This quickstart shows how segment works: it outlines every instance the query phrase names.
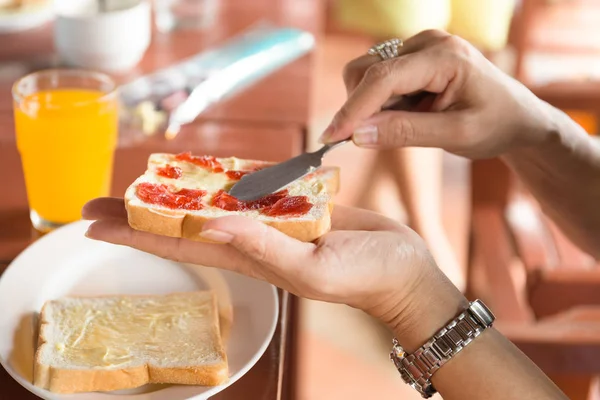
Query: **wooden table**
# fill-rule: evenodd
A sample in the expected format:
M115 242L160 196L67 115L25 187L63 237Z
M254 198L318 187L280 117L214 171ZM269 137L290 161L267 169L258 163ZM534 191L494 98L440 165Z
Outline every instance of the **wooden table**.
M186 127L175 140L169 142L156 138L117 149L112 194L118 196L123 195L125 188L144 170L147 155L156 151L175 152L189 150L198 153L279 161L300 153L305 147L306 124L308 120L311 59L310 54L276 72L243 93L211 109L196 122ZM0 187L0 275L14 257L36 238L29 221L25 189L19 156L15 145L10 86L15 79L29 71L45 67L54 61L51 25L34 30L17 34L0 36ZM133 71L116 79L124 81L167 65L221 42L257 22L266 20L282 25L298 27L317 34L321 29L323 11L319 0L258 0L248 1L222 0L216 26L205 32L178 32L171 34L155 34L150 48L139 66ZM282 291L280 297L282 306L280 319L273 341L262 358L240 381L213 398L218 399L244 399L269 400L293 398L293 366L294 336L297 312L295 299ZM27 399L36 398L11 379L4 369L0 367L0 400Z

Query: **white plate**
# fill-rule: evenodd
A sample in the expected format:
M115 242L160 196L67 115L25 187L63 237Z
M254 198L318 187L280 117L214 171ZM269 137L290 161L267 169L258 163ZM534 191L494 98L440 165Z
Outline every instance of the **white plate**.
M94 241L83 237L90 222L80 221L61 228L38 240L17 257L0 278L0 362L12 377L28 390L45 399L58 400L163 400L206 399L221 391L241 377L258 361L272 339L278 317L278 299L276 289L269 284L226 271L171 262L130 248ZM34 345L36 340L37 314L45 301L69 295L157 294L211 288L217 292L222 321L230 320L233 311L233 324L230 329L227 350L230 372L230 379L227 385L217 387L150 385L128 391L69 395L57 395L32 385Z

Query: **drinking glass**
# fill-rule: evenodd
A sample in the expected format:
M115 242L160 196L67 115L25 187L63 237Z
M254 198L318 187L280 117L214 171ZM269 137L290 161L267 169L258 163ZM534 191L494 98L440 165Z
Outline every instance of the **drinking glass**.
M109 194L111 181L114 151L117 143L118 121L118 101L115 83L106 75L90 71L56 69L37 72L26 76L17 81L12 88L17 145L21 158L26 186L32 224L39 231L46 232L67 223L81 219L81 207L91 199Z

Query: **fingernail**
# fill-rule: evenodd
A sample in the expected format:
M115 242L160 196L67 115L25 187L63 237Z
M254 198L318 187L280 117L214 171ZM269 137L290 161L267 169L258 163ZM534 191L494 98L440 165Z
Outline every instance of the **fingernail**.
M232 241L234 237L232 234L226 232L210 229L203 231L200 234L201 237L209 241L221 243L228 243Z
M377 126L370 126L366 126L360 127L355 130L353 134L353 141L358 145L369 145L376 144L378 140L378 130Z
M333 134L335 130L333 123L331 123L318 139L318 142L323 144L327 142L331 137Z
M92 239L96 239L92 236L91 235L91 231L92 229L90 225L86 231L84 235L87 238Z

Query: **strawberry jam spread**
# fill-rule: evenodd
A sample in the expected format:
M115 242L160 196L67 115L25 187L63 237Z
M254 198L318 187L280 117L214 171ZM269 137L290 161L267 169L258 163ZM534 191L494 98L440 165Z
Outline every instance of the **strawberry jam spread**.
M160 176L173 179L177 179L181 177L182 175L182 170L178 167L174 167L170 165L165 166L157 169L156 173Z
M241 201L222 190L220 190L213 198L211 204L215 207L221 208L228 211L239 211L258 210L270 207L288 195L287 190L285 190L268 195L260 199L252 201Z
M241 171L231 170L226 171L226 175L232 180L239 180L244 176L251 173L258 171L266 167L262 166L259 166L261 167L254 167L254 168Z
M221 189L212 199L211 205L229 211L240 211L257 210L265 215L272 216L298 216L306 214L314 206L308 200L307 196L288 196L287 190L274 193L257 200L244 202L228 194Z
M289 197L283 198L277 202L272 206L264 210L263 214L273 217L280 216L299 216L303 215L307 213L312 209L313 205L308 200L307 196L293 196Z
M156 184L144 182L136 186L136 194L138 198L147 203L159 205L172 209L199 210L203 208L203 205L201 204L202 198L207 192L203 190L183 189L176 191L172 191L167 185L161 184Z
M312 209L313 205L306 196L289 196L288 191L284 190L271 194L257 200L244 202L234 197L223 190L219 190L212 198L210 205L228 211L244 211L255 210L264 215L273 217L280 216L299 216L304 215ZM163 184L141 183L136 189L138 197L145 202L164 206L173 209L198 210L203 208L201 201L206 192L202 190L182 189L176 192ZM176 161L188 162L214 173L225 173L230 180L235 181L239 180L245 175L259 170L265 167L264 165L247 166L247 170L242 171L232 170L226 170L220 162L213 156L194 156L189 151L175 156ZM173 179L181 178L183 172L180 168L167 165L156 170L157 175Z
M181 153L175 156L176 160L189 162L201 167L205 168L213 172L223 172L224 169L219 161L215 157L211 156L195 156L191 155L191 152L184 152L186 153Z
M227 172L226 170L226 175L232 180L239 180L245 175L254 171L240 171L228 170Z
M233 170L225 170L221 163L213 156L193 156L189 151L184 153L181 153L175 156L175 160L189 162L213 172L218 173L224 172L230 180L240 180L245 175L262 169L262 167L256 167L246 170L241 171Z

